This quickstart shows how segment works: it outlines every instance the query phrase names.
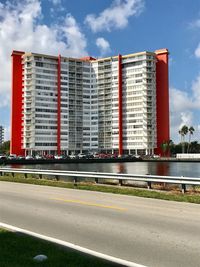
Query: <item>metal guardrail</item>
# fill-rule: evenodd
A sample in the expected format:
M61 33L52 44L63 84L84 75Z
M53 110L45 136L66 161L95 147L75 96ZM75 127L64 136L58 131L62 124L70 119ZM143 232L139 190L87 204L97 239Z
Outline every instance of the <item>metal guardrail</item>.
M151 190L152 183L163 183L176 184L181 185L182 194L186 192L186 185L200 185L200 178L193 177L163 176L154 175L146 174L148 175L133 174L113 173L91 172L71 171L53 170L31 169L6 168L0 168L0 176L6 173L11 173L13 176L18 173L23 174L26 179L28 174L33 174L38 175L39 178L42 179L43 175L54 176L58 181L60 176L70 177L74 179L74 183L76 186L78 182L77 178L81 178L85 179L90 178L94 178L96 183L99 183L99 179L107 179L118 180L120 185L123 185L123 181L127 181L146 182L147 184L147 188Z

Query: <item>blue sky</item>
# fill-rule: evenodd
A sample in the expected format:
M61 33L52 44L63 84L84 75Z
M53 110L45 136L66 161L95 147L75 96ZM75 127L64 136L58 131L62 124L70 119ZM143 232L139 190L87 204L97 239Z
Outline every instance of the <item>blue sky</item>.
M170 63L169 67L170 79L170 107L171 139L179 143L178 129L184 124L189 126L193 125L195 129L194 139L199 141L200 125L199 117L200 107L200 0L194 0L114 0L40 0L4 1L0 0L0 115L0 123L6 127L6 139L9 139L10 123L10 99L11 77L11 60L10 55L13 50L31 51L40 53L55 54L77 57L88 55L96 57L115 55L119 53L126 54L142 51L153 51L160 48L168 48L170 52Z

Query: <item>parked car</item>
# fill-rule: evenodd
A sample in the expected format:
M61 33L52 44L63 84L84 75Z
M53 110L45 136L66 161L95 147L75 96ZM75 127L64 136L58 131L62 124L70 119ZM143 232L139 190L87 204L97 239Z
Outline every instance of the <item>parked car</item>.
M79 153L78 156L79 159L85 159L86 157L87 156L83 153Z
M108 158L108 155L104 153L100 153L99 156L99 158L103 159Z
M118 154L116 153L112 154L109 156L112 158L118 158Z
M86 158L89 159L93 159L94 158L94 154L90 152L89 151L86 155Z
M99 153L94 153L93 156L95 158L99 158Z
M42 159L44 158L40 155L36 155L35 158L36 159Z
M16 154L10 154L8 157L8 159L13 160L11 159L16 159L17 158Z
M29 155L28 154L25 158L26 160L30 160L34 159L33 156Z
M5 155L0 155L0 159L2 160L6 160L7 158L7 156Z
M141 159L141 155L134 155L135 158L140 159Z
M71 159L78 159L78 156L74 154L70 154L69 157Z
M55 155L54 158L57 159L64 159L66 157L63 155Z
M18 158L17 159L21 160L25 159L25 156L21 155L20 155L16 157Z
M139 159L141 157L139 155L125 154L121 155L119 155L116 157L123 159L137 159L135 158Z
M46 159L54 159L54 155L48 154L44 156Z
M156 159L159 158L160 158L160 156L155 154L151 156Z

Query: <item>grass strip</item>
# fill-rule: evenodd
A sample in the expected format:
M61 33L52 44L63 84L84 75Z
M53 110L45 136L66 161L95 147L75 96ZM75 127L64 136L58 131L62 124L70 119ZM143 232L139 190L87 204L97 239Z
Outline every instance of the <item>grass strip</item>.
M97 185L90 183L79 183L75 186L74 184L70 182L50 180L44 179L28 178L24 178L19 174L14 177L10 175L0 176L0 181L4 181L22 183L49 186L66 188L73 189L85 190L103 192L108 193L121 194L125 195L141 197L159 199L171 201L186 202L200 204L200 193L195 193L187 192L184 194L178 191L160 191L143 189L139 189L131 187L108 186L102 185Z
M0 267L20 267L24 266L29 267L68 267L66 266L75 267L86 267L90 266L97 267L117 267L122 266L114 263L113 263L88 255L60 246L56 245L52 243L22 234L8 231L0 228ZM35 261L33 258L37 255L41 254L45 255L49 258L42 262Z

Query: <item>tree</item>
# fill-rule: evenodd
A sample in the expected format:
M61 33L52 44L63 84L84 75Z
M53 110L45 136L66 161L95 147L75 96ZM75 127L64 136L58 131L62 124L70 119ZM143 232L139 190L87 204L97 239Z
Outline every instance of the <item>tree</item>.
M167 153L167 156L169 156L172 148L174 145L172 140L166 140L168 141L163 141L161 144L161 149L163 153L163 154L165 157Z
M174 155L182 152L182 143L176 144L174 144L171 140L170 150L172 155ZM200 153L200 143L199 145L198 141L192 141L190 144L190 149L189 149L191 153Z
M194 134L192 133L196 130L192 127L194 126L190 126L189 130L188 128L189 136L187 149L187 153L189 153L189 151L191 140L191 136Z
M183 126L182 127L179 131L179 133L181 136L182 151L182 153L184 153L185 147L185 136L187 135L188 131L188 127L185 125Z
M161 149L163 153L164 157L165 156L168 149L168 142L167 141L163 141L161 144Z
M190 147L190 151L193 153L200 153L200 145L197 141L193 141L192 143L191 141Z
M0 153L3 154L9 154L10 148L10 141L6 141L0 145Z

